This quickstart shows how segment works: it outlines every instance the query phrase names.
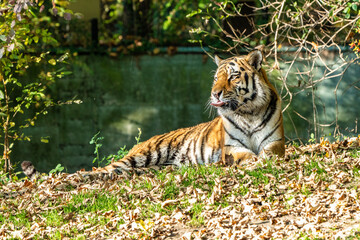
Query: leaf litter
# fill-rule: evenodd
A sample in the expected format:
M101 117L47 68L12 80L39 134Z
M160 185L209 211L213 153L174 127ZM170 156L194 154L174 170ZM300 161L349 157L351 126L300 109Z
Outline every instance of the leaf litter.
M318 144L312 144L304 146L287 146L285 158L261 158L248 161L237 166L194 166L177 169L170 167L160 170L145 170L142 175L123 174L110 179L102 177L84 179L80 174L62 174L43 176L39 179L10 182L0 181L0 239L7 239L73 239L86 239L91 238L104 239L299 239L349 239L360 236L360 202L359 198L360 176L360 138L351 138L344 141L332 143L324 139Z

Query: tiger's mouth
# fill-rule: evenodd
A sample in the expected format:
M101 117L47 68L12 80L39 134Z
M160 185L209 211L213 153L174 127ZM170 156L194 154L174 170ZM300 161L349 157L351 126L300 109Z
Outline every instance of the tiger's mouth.
M221 107L227 104L227 103L224 102L220 100L215 101L217 102L211 102L210 104L213 106L217 107Z
M236 100L231 100L223 101L216 99L215 99L209 104L219 109L225 110L228 109L235 112L239 110L239 108L244 107L246 106L248 102L248 99L244 100L246 101L240 102Z

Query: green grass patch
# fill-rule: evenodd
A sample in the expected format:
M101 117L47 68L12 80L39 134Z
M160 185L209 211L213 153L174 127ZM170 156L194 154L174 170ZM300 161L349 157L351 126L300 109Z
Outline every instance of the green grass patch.
M0 225L7 224L12 224L19 229L23 227L28 228L31 226L31 220L29 219L29 215L27 211L26 210L22 210L18 213L13 213L9 211L5 211L4 213L0 214Z
M192 207L190 211L191 221L190 220L190 225L195 226L200 226L204 224L204 218L201 214L204 210L204 204L202 203L195 203Z
M115 196L109 195L108 193L104 192L87 192L85 193L81 193L74 195L67 205L63 208L65 214L66 213L75 212L80 213L93 212L102 211L117 210L117 206L119 205L118 200Z

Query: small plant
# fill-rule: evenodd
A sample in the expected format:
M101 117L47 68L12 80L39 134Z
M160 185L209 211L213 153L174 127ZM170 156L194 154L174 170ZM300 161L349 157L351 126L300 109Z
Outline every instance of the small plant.
M310 137L308 141L310 143L316 143L316 140L315 135L316 134L312 133L311 132Z
M63 171L64 169L64 168L61 164L57 164L57 166L49 172L50 175L53 174L59 173Z
M138 128L138 135L139 136L135 137L135 139L137 143L135 144L139 144L140 142L140 138L142 133L141 128Z
M100 135L100 130L99 132L95 134L92 138L89 143L95 145L94 155L95 153L96 157L93 159L93 163L98 162L98 167L99 167L102 161L100 161L100 153L99 151L102 146L101 140L102 142L104 139L104 137L98 137L99 133Z
M126 149L126 145L122 147L121 147L116 154L111 154L103 158L102 162L105 161L105 164L109 164L114 161L117 161L121 159L126 155L128 154L129 150Z
M107 156L105 156L101 158L100 155L100 148L102 147L102 143L101 143L104 139L104 137L99 137L100 131L99 132L95 134L92 138L89 143L95 145L94 155L95 153L96 157L93 159L93 163L98 162L98 167L100 167L104 161L106 163L104 164L109 164L114 161L117 161L121 159L128 154L129 150L126 149L126 145L120 148L116 154L111 154ZM137 145L138 143L139 145L142 132L140 128L138 128L138 136L135 137L136 143Z

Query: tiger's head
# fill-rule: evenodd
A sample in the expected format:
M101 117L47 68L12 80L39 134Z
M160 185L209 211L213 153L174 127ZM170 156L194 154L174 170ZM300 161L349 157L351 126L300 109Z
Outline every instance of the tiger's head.
M214 79L211 95L210 104L218 109L220 114L238 113L239 114L253 114L265 107L270 100L272 91L270 90L273 88L266 76L266 74L262 67L263 56L260 50L253 50L247 55L233 57L223 60L216 56L215 57L215 61L218 66Z

